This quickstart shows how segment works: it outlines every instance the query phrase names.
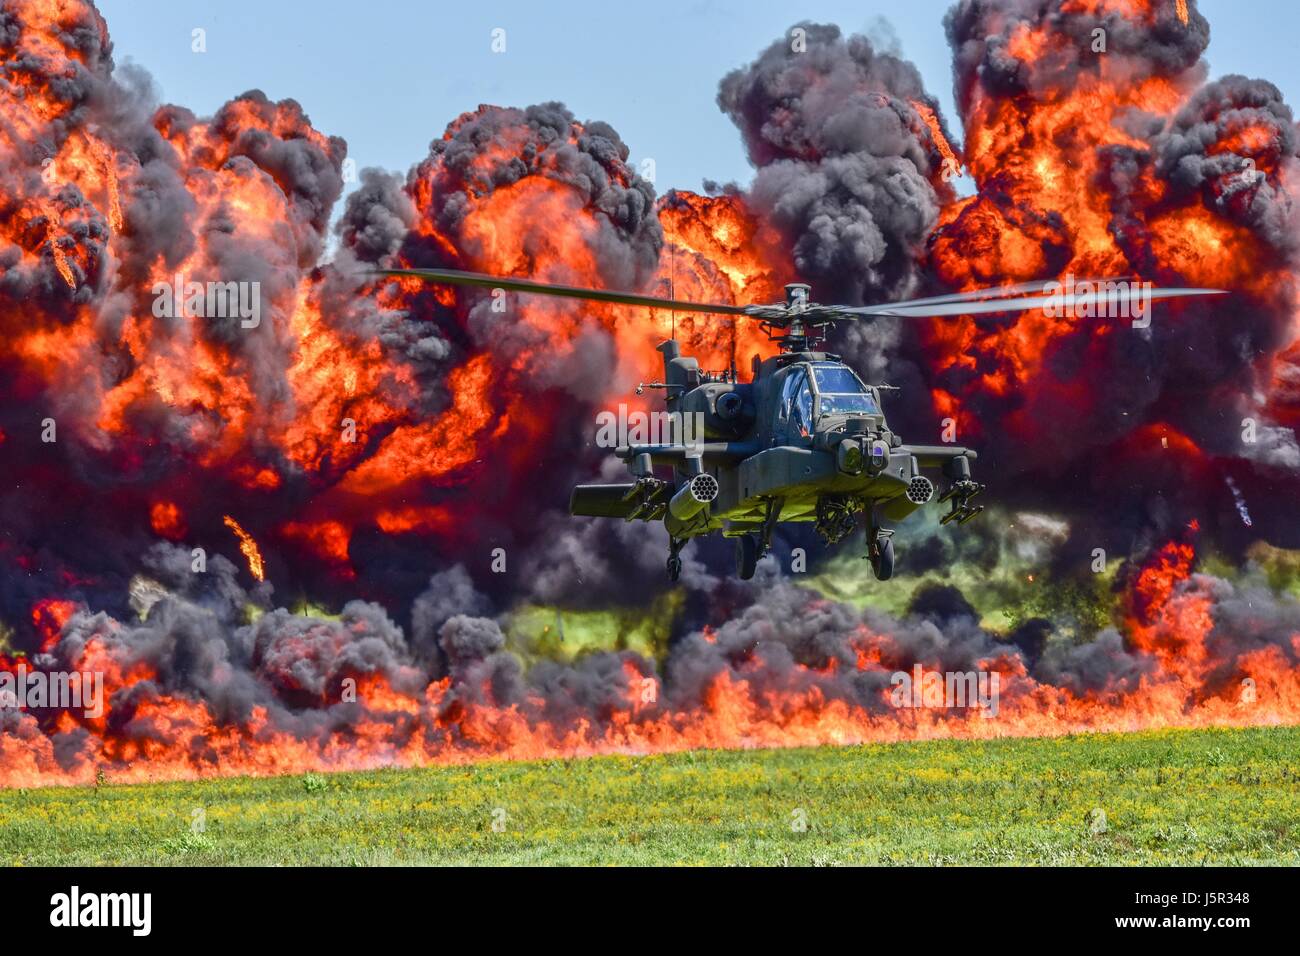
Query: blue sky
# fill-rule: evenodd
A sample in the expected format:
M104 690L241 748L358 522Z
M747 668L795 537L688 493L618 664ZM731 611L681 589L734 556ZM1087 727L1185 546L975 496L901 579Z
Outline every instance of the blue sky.
M698 188L703 179L748 181L750 171L738 135L714 102L718 80L802 19L837 23L844 31L896 37L903 54L916 64L953 122L950 57L941 22L949 0L685 0L679 2L443 2L439 0L316 0L98 0L108 22L118 64L132 60L152 73L164 99L208 115L229 97L251 88L300 101L318 130L345 137L358 167L373 165L404 171L426 154L429 142L459 113L483 103L520 106L549 99L563 100L580 119L604 119L617 129L631 148L633 161L654 158L657 189ZM1265 77L1279 86L1293 105L1300 103L1300 75L1295 50L1300 28L1300 3L1285 0L1199 0L1213 32L1208 57L1213 75L1236 72ZM191 30L206 29L207 53L191 52ZM491 52L492 29L505 28L506 52Z

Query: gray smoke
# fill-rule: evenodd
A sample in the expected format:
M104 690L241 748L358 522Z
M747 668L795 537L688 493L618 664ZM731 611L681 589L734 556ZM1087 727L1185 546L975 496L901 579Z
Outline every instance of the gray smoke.
M803 22L766 49L751 65L728 74L719 87L718 104L738 127L757 172L748 193L749 203L786 235L800 277L813 284L818 300L855 304L911 295L918 285L917 256L937 219L942 195L950 194L943 182L942 157L914 102L938 110L914 66L896 55L877 51L870 40L856 34L845 39L836 26Z
M1176 3L1155 3L1139 16L1122 6L1065 5L1057 0L957 0L945 16L944 25L952 50L958 112L968 114L977 85L996 98L1023 95L1048 101L1058 90L1075 88L1083 76L1101 70L1104 56L1106 69L1134 84L1155 75L1171 77L1193 70L1196 79L1204 77L1204 66L1199 61L1209 42L1209 25L1192 0L1188 0L1188 24L1179 21ZM1012 47L1016 37L1043 29L1049 27L1053 39L1031 57L1017 56ZM1105 44L1103 53L1096 49L1099 33Z

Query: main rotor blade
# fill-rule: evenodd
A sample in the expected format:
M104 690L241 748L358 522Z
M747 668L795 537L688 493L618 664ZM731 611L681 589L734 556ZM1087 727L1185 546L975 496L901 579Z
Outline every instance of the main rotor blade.
M1094 285L1091 291L1017 297L1006 299L951 299L944 301L917 300L860 307L835 309L836 313L848 317L909 317L916 318L1020 312L1049 308L1064 312L1071 312L1086 305L1095 306L1103 302L1114 308L1126 303L1132 305L1155 300L1195 296L1227 294L1225 290L1193 288L1144 288L1130 282L1122 290L1106 289Z
M1043 280L1034 281L1002 286L993 286L967 291L902 301L893 305L904 305L909 307L945 303L955 301L982 301L987 299L1004 298L1027 294L1045 295L1044 288L1048 283ZM1100 282L1108 280L1086 279L1076 281L1076 285L1086 282Z
M746 315L746 308L742 306L687 301L616 291L544 283L531 280L499 277L480 273L440 269L376 269L376 274L394 277L414 277L438 283L496 289L566 298L708 314Z

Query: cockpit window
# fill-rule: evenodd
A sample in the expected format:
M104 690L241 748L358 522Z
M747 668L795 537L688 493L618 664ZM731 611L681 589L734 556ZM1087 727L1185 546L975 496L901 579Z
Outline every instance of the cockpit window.
M814 366L814 373L818 390L822 393L863 393L865 389L854 373L845 366L830 364L819 364Z
M880 415L881 411L873 395L846 366L835 364L816 364L813 368L819 394L821 415Z
M791 419L793 437L806 438L811 437L813 426L813 396L806 375L801 373L799 376L800 382Z
M831 394L821 393L820 411L822 415L877 415L881 414L880 408L873 397L869 394Z
M805 445L810 439L813 428L813 397L808 375L803 368L796 367L785 376L773 431L781 441L797 445Z
M799 383L804 378L801 372L795 371L786 375L783 385L777 421L777 428L784 428L790 417L795 401L795 397Z
M879 414L872 393L862 387L847 369L840 367L840 371L846 372L858 390L852 393L842 394L820 393L821 408L819 412L813 386L819 366L800 365L793 368L785 375L773 425L773 433L787 444L806 447L811 444L818 415L830 414Z

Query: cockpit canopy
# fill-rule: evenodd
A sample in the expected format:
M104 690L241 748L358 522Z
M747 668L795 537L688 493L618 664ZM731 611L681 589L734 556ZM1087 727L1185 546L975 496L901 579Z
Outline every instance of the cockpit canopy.
M881 410L873 392L862 383L851 369L839 363L819 362L812 365L814 381L819 401L819 412L820 416L833 415L857 416L862 415L881 415Z
M805 444L811 440L814 423L814 399L805 365L791 366L784 379L774 429L778 439L797 445Z
M792 366L783 379L773 430L778 439L793 445L805 445L811 442L817 419L828 416L853 417L880 416L882 412L873 390L864 385L849 367L833 362L814 362Z

